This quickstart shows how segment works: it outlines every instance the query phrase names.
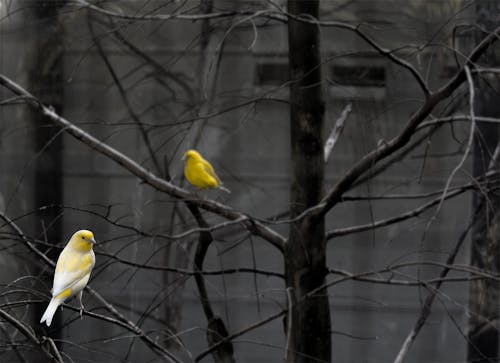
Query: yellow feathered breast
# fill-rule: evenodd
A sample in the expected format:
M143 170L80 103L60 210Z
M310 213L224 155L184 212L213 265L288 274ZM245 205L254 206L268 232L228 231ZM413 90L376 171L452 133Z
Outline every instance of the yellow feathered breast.
M204 189L217 188L229 192L227 188L223 187L221 182L210 163L202 157L200 153L192 149L185 152L183 157L185 160L184 174L189 183L199 189Z

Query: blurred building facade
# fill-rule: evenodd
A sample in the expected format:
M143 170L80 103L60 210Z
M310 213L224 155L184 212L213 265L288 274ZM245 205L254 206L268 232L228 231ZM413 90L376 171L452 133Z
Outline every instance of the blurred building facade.
M286 25L268 20L250 20L239 24L229 19L198 20L128 21L106 17L74 6L63 6L56 17L38 18L26 11L13 12L30 3L2 1L0 29L0 71L36 94L27 75L34 49L41 45L32 36L41 25L62 27L62 114L69 120L163 176L169 176L176 185L183 185L181 155L187 148L196 147L211 160L231 192L231 196L209 191L208 195L260 219L278 216L287 211L290 184L287 42ZM53 180L39 181L34 166L42 153L50 152L51 144L36 148L33 141L40 129L24 106L0 107L1 208L28 233L43 241L43 232L60 223L61 229L59 240L60 246L77 228L92 228L101 244L97 249L97 265L90 284L131 319L190 362L188 351L195 355L206 348L206 322L193 279L158 269L143 269L125 262L192 269L196 235L172 242L159 235L179 233L194 226L187 213L174 214L183 207L167 196L150 189L120 167L64 133L56 133L61 142L61 206L50 206L34 214L37 193L54 185ZM325 26L321 30L327 134L348 104L352 106L341 138L326 166L326 187L331 186L353 163L378 144L396 135L424 98L411 74L381 55L351 31ZM445 83L456 69L453 47L466 55L470 34L451 37L452 29L465 22L473 22L476 12L461 1L413 1L406 3L391 1L322 1L322 18L359 24L373 39L412 63L434 90ZM333 356L335 362L381 362L393 359L418 316L426 291L419 288L349 281L331 287ZM428 223L435 208L418 217L382 229L336 237L329 242L328 262L331 269L360 273L401 263L443 259L456 241L471 212L471 195L465 194L446 202L434 223ZM441 189L462 156L460 151L469 129L467 124L456 124L452 130L444 126L412 151L411 155L349 193L350 197L429 193ZM205 278L215 311L224 319L230 331L236 331L283 308L286 301L282 279L274 277L232 274ZM463 362L467 350L461 327L467 316L467 284L450 283L445 287L426 327L413 346L408 362ZM61 313L63 350L79 361L117 359L126 350L130 362L154 360L156 355L118 327L86 317L78 322L74 310ZM206 270L247 267L283 272L282 256L271 246L236 229L214 233L215 239L205 262ZM344 202L327 215L328 231L387 218L418 207L423 201L408 199L378 199ZM235 356L238 362L281 362L284 343L282 320L277 320L234 340ZM21 276L35 276L21 283L40 287L35 277L52 272L26 255L22 247L10 247L9 234L5 232L6 252L0 253L2 284L8 284ZM423 266L397 270L393 279L435 278L441 269ZM133 2L105 4L101 7L124 14L153 12L158 2L142 6ZM263 3L243 1L213 1L212 11L258 9ZM439 118L461 112L466 101L458 98L439 109ZM86 306L104 312L99 303L86 296ZM470 181L464 172L455 176L454 185ZM178 3L165 2L163 13L173 12ZM467 246L459 258L461 263L468 264ZM14 353L6 351L0 354L13 360ZM57 207L59 212L55 217L48 211ZM286 224L275 228L286 234ZM188 1L197 10L200 2ZM207 214L210 223L219 220ZM1 90L2 100L9 94Z

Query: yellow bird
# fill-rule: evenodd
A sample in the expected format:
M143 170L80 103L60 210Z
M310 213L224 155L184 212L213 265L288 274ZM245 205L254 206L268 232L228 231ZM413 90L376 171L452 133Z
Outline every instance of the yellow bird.
M80 305L80 316L82 316L83 309L82 296L83 289L87 284L89 280L91 272L95 264L95 255L92 249L93 245L96 243L92 232L88 230L80 230L75 232L59 256L56 266L54 277L52 292L52 298L39 323L46 322L47 326L50 326L54 315L59 305L63 304L65 300L78 294Z
M184 153L183 158L185 161L184 174L188 182L199 189L207 189L216 188L224 191L230 194L230 190L224 187L215 172L211 164L201 156L201 154L195 150L191 149Z

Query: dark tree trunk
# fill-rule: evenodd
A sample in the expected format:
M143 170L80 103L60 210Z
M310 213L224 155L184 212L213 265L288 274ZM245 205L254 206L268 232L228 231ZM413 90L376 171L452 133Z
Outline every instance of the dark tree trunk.
M32 15L36 19L32 37L34 44L34 49L30 56L28 66L29 88L44 103L50 105L61 115L63 108L63 29L58 19L58 12L64 1L39 1L32 3ZM59 128L50 123L40 112L34 112L30 115L33 119L35 127L33 135L35 152L39 152L34 172L34 199L36 208L48 205L61 205L63 201L62 174L62 136ZM37 223L34 227L35 236L54 244L61 241L62 225L61 210L57 208L48 208L37 212ZM60 314L56 314L51 329L53 338L59 338ZM48 303L44 302L37 308L35 319L37 323ZM47 254L56 261L60 250L53 249ZM48 286L52 286L53 270L46 277Z
M292 218L298 215L308 208L318 203L322 196L324 173L323 142L323 130L324 104L321 81L321 67L319 31L317 27L290 19L288 26L290 76L292 81L290 89L290 106L292 170L292 180L290 201ZM286 354L287 362L309 362L318 359L322 361L330 361L331 355L329 299L326 291L322 290L310 297L306 297L307 293L325 283L326 269L325 250L326 252L324 221L307 219L291 224L288 242L285 249L286 284L291 308L286 321L288 348ZM318 16L319 1L298 1L288 0L288 11L292 14Z
M211 305L206 288L205 279L201 274L196 274L195 279L198 289L200 297L200 301L204 312L208 322L206 335L207 341L209 347L218 344L229 335L226 327L221 317L217 316L214 312ZM194 256L194 271L203 271L203 264L208 250L213 240L212 236L210 232L200 232L198 244ZM219 346L220 347L212 352L212 357L216 363L235 363L233 345L231 341L227 341ZM208 228L209 226L205 220L197 207L188 202L186 204L191 213L196 220L200 228Z
M469 307L471 314L469 319L468 348L468 361L477 363L497 361L499 352L498 345L500 324L498 323L499 289L498 281L491 279L471 280L469 291ZM473 228L471 247L471 266L496 274L500 270L499 246L500 242L500 215L498 211L500 200L496 192L487 192L486 195L477 192L474 199L474 210L481 205L480 211ZM499 141L499 128L497 124L479 123L475 137L474 154L474 177L481 177L487 169L493 153ZM496 74L492 76L484 75L475 78L476 94L476 105L475 110L477 115L500 118L500 108L498 104L500 85ZM490 30L495 26L500 9L500 4L496 1L479 1L476 6L478 23L484 28ZM494 66L498 64L498 57L491 51L484 56L484 66Z

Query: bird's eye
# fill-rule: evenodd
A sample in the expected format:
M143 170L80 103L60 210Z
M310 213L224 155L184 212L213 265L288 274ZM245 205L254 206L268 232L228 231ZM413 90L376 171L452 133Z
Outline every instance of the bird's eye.
M81 238L85 240L87 238L85 236L81 236L83 237Z

